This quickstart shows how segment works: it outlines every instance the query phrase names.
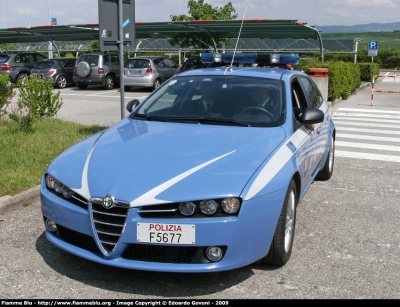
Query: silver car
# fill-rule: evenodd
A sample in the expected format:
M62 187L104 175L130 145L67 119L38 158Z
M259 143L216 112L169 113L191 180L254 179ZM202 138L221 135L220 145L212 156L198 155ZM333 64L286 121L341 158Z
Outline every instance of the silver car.
M107 90L112 90L120 81L120 74L119 53L115 52L92 52L94 53L83 54L78 60L74 69L73 79L78 88L82 90L86 89L90 85L100 85ZM124 56L124 63L126 59Z
M133 87L149 87L155 89L166 80L172 77L175 73L179 71L179 66L172 60L166 57L158 56L138 56L140 57L129 58L124 65L124 74L123 78L125 91L129 91Z

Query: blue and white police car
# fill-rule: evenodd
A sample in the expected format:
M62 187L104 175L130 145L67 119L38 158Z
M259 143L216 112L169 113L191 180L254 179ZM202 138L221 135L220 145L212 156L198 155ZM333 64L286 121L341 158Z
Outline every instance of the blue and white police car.
M295 231L297 206L314 180L329 180L333 173L335 128L330 109L313 80L304 72L273 67L251 67L257 60L257 56L248 54L202 54L202 62L232 62L226 67L196 69L179 74L164 83L141 102L134 100L127 104L130 114L115 125L76 144L58 156L46 169L41 185L41 206L47 239L53 244L70 253L101 264L130 269L171 272L213 272L235 269L259 261L270 265L283 266L291 256ZM296 64L298 55L273 55L270 60L277 64Z

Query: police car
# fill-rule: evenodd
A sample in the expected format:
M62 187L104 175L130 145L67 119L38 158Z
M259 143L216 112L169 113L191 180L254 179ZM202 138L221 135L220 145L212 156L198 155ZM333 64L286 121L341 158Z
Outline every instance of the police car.
M296 224L296 208L314 180L328 180L333 175L335 128L330 109L313 80L304 72L273 67L251 67L257 60L257 55L245 54L217 54L201 54L204 62L232 62L231 66L191 70L180 74L164 83L141 102L134 100L127 104L130 114L115 125L76 144L57 157L46 169L41 185L42 214L48 240L65 251L101 264L130 269L171 272L214 272L234 269L258 262L279 266L284 265L291 256ZM298 55L272 55L270 60L278 64L296 64Z

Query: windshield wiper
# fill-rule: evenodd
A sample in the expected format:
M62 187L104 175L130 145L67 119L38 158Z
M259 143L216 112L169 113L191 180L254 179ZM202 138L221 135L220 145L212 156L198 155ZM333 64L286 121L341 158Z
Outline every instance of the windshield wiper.
M223 118L205 117L196 117L192 116L190 117L172 117L168 119L171 121L194 121L202 123L215 123L232 124L240 126L249 126L251 125L241 123L236 121L237 120Z
M167 120L167 118L145 114L133 113L133 116L136 117L140 117L144 118L148 120L152 120L166 122Z

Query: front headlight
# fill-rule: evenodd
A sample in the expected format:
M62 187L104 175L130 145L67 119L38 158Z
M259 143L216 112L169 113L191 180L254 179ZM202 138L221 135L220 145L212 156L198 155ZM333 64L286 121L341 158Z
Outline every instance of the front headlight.
M46 184L49 189L54 189L54 187L56 180L52 177L48 175L46 175L45 180L46 180Z
M181 202L183 203L179 203L179 211L185 216L189 216L193 215L197 206L192 202Z
M66 198L71 198L74 194L74 192L69 188L61 183L51 176L47 174L46 173L45 179L46 185L49 189L53 190L58 193L63 195Z
M222 208L225 212L229 214L233 214L237 213L240 207L240 203L238 199L236 198L226 198L222 200L221 204Z
M205 200L200 202L200 209L203 214L208 215L212 215L216 212L218 207L218 203L214 200Z

